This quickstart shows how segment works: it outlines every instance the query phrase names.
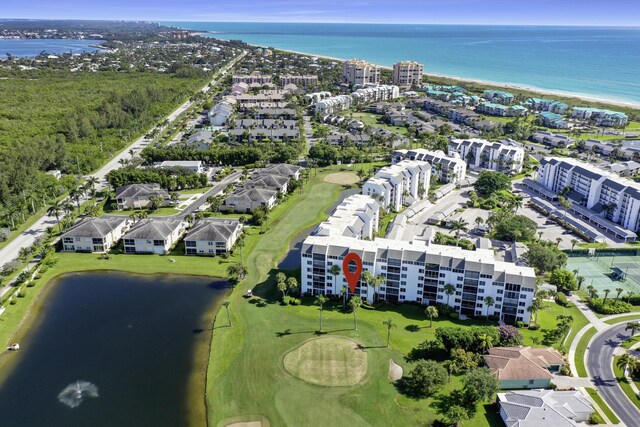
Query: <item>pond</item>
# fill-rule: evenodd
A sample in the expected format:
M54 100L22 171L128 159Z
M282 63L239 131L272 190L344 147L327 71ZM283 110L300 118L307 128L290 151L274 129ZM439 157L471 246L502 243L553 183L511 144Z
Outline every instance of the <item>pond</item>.
M216 279L191 276L154 275L150 276L110 272L65 275L48 284L16 340L20 342L20 351L3 353L0 365L0 424L10 426L161 426L205 425L204 387L214 316L230 290L225 282Z

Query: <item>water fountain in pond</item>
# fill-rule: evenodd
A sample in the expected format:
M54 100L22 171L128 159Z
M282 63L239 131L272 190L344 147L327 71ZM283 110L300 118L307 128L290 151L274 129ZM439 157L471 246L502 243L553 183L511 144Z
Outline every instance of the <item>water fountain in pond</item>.
M58 398L60 402L72 408L76 408L82 403L85 398L94 398L98 397L98 389L96 385L86 381L78 381L70 384L59 393Z

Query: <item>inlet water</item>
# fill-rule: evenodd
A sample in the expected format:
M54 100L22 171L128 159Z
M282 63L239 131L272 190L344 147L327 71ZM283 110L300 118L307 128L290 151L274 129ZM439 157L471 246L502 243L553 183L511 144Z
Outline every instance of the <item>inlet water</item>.
M51 287L36 305L30 322L20 334L21 351L3 353L0 392L0 426L41 426L170 426L203 425L204 379L214 315L229 291L225 283L208 278L177 276L148 276L119 273L92 273L67 275L47 285Z

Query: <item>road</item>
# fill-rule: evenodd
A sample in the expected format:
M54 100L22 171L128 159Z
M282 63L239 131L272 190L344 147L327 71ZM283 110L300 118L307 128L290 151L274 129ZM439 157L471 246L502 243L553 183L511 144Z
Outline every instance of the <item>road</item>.
M640 425L640 411L628 398L618 384L614 375L612 365L615 350L623 340L629 337L629 334L625 331L626 323L606 330L600 335L596 337L590 346L587 358L587 368L589 375L593 380L603 398L624 424L630 427Z
M217 195L219 193L223 192L226 187L230 184L236 181L241 177L242 173L241 171L235 171L216 184L208 191L197 200L192 203L176 216L183 218L188 215L193 213L204 204L205 204L208 197Z
M44 234L47 228L56 224L55 218L44 215L35 222L32 226L16 237L3 248L0 251L0 266L18 257L20 249L31 246L36 238ZM95 188L100 189L105 188L107 184L104 180L107 173L120 167L121 160L128 159L140 151L151 142L142 136L108 162L100 169L91 175L99 179L99 185ZM216 84L224 74L248 53L245 50L216 73L212 81L199 90L204 93L209 92L209 84ZM170 123L174 121L195 103L191 101L187 101L181 105L164 119L159 122L166 120Z

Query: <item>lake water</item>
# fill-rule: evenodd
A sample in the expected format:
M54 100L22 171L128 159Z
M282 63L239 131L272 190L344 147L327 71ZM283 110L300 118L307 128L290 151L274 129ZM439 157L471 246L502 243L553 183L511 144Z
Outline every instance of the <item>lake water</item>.
M4 56L8 53L14 56L23 57L33 57L45 51L49 54L56 54L71 53L76 54L84 52L92 52L100 49L92 47L101 43L101 40L83 40L61 39L0 39L0 55Z
M0 425L16 427L57 426L116 426L123 427L204 425L204 419L194 420L196 414L203 415L204 374L206 370L214 315L229 291L225 283L208 278L177 276L145 276L111 272L66 275L46 286L52 286L34 309L38 319L20 337L21 350L3 355L3 368L11 373L0 385ZM69 386L65 395L61 394Z
M261 23L167 22L178 27L216 32L212 37L241 40L248 43L346 59L356 57L389 67L400 60L417 60L424 64L425 72L478 80L507 83L527 87L640 104L640 28L460 25L416 25L297 23Z

